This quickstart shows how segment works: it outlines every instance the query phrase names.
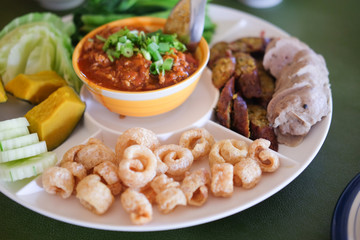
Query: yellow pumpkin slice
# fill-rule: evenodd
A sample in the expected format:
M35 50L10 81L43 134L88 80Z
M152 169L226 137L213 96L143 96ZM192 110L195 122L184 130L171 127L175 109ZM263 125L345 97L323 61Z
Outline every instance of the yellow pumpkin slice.
M34 104L38 104L44 100L53 92L57 89L63 86L67 85L66 81L55 72L53 71L44 71L34 74L20 74L6 84L5 87L6 91L12 93L15 97L29 101Z
M2 83L2 82L0 78L0 103L8 101L7 100L7 96Z
M85 109L85 104L79 97L72 88L68 86L65 86L58 89L54 92L46 99L26 113L25 117L26 117L30 124L29 129L31 133L37 132L40 141L45 141L49 150L53 149L60 145L71 133L81 118Z

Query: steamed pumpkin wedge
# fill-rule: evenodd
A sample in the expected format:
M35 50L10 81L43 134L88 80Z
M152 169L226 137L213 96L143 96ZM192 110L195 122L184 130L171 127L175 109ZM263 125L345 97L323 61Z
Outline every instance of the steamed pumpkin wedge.
M65 86L58 89L54 92L46 99L38 105L31 109L25 116L30 124L29 128L31 133L37 132L40 141L46 141L48 149L51 150L60 145L71 133L81 118L85 109L85 104L79 97L72 88L68 86Z

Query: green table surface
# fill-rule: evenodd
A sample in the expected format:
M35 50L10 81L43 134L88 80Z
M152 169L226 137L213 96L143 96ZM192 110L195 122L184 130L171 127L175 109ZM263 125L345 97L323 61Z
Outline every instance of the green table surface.
M147 232L143 233L107 231L76 226L46 217L30 210L11 200L1 193L0 198L0 239L146 239L280 239L331 239L331 224L334 208L340 195L347 184L360 170L360 127L359 123L360 115L360 70L358 57L360 53L360 23L359 18L360 1L352 0L341 1L337 0L285 0L279 5L272 8L262 9L256 9L247 7L235 0L215 0L211 2L247 12L270 22L310 45L315 51L323 55L326 60L330 74L333 102L333 117L329 133L321 149L310 165L292 182L282 190L266 200L246 210L231 216L212 222L182 229L156 232ZM0 24L1 28L13 18L32 11L45 11L35 1L27 0L1 0ZM0 115L3 114L0 103Z

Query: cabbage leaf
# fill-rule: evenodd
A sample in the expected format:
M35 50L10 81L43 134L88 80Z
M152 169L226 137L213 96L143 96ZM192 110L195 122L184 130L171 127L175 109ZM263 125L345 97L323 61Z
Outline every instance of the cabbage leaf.
M75 25L71 22L64 22L57 15L50 13L30 13L13 20L0 31L0 74L4 83L5 84L21 73L28 74L33 74L41 71L52 70L56 72L66 80L69 85L79 92L81 86L81 82L73 68L71 59L73 50L70 36L75 32Z

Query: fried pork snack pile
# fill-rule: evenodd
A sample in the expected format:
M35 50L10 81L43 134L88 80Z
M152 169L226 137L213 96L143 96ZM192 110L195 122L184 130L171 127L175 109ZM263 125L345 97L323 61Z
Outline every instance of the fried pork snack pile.
M258 139L249 144L241 140L227 139L216 142L213 136L205 128L197 128L183 132L177 144L161 144L154 132L143 128L130 128L118 137L115 152L97 139L90 138L87 143L75 146L68 150L59 164L46 170L42 176L43 187L46 192L58 195L65 199L74 194L83 206L96 214L101 215L107 212L119 196L121 204L130 217L131 222L139 225L149 223L152 219L154 205L162 214L167 214L173 211L176 207L189 205L199 207L206 203L210 193L216 197L231 197L235 187L242 187L248 189L255 187L260 180L263 172L273 172L278 168L280 163L277 154L269 149L270 141L263 139ZM209 161L209 168L190 169L194 161Z
M216 108L216 116L219 123L224 126L246 137L253 139L263 138L268 139L271 143L271 148L276 151L278 150L278 142L274 130L270 125L267 116L266 108L273 95L275 86L275 80L268 71L264 69L262 62L265 50L271 39L256 37L247 37L238 39L232 42L219 42L213 45L210 51L210 57L208 66L212 71L212 82L220 91L220 96Z

